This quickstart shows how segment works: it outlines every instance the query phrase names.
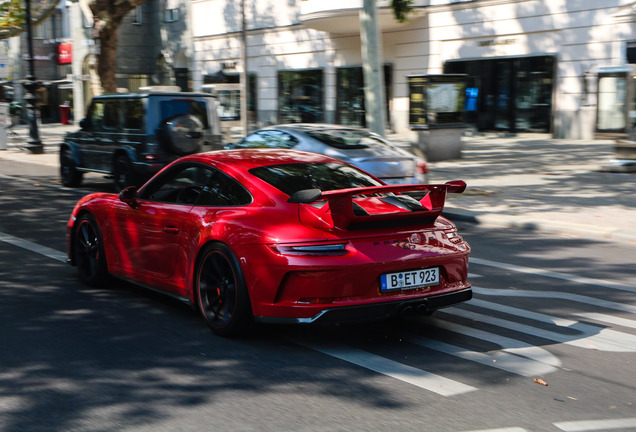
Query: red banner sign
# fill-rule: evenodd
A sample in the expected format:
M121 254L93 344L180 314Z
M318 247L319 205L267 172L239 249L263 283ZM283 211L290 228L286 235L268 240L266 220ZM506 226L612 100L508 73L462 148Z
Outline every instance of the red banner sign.
M58 64L72 64L72 43L62 43L58 45Z

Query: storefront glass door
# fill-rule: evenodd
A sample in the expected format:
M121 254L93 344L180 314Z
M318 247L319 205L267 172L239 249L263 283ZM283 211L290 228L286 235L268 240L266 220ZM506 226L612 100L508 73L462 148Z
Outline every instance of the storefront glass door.
M487 131L534 132L549 132L551 128L552 104L555 59L551 56L539 56L535 57L492 59L461 61L450 61L445 64L444 72L467 74L478 90L477 109L470 117L478 130Z

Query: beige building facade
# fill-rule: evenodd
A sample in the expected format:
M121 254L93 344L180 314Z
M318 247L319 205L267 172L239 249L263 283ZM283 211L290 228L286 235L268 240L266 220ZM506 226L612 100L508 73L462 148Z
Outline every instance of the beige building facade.
M415 0L407 22L399 23L393 17L388 0L377 0L388 130L400 133L409 132L409 76L432 74L466 74L469 92L466 97L467 121L470 127L484 131L550 133L559 138L590 139L601 134L626 134L635 116L631 59L632 45L636 46L636 3L632 0L468 0ZM268 124L290 122L329 122L365 126L365 99L360 30L360 16L364 0L191 0L172 26L182 26L191 37L181 50L187 54L179 64L190 89L215 91L222 103L221 115L228 123L240 119L240 75L246 69L241 59L244 39L246 44L250 125L251 129ZM76 44L75 57L84 59L92 47ZM73 74L82 77L87 74L78 68Z

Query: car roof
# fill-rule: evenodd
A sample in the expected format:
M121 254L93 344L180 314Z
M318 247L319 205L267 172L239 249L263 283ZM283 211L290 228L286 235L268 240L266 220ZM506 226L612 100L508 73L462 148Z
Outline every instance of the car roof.
M116 93L99 95L92 98L95 99L102 99L109 98L124 99L137 98L160 97L202 97L213 98L217 97L208 93L182 92L150 92L148 93Z
M294 163L332 163L347 164L339 159L316 153L303 151L284 149L256 148L252 149L244 149L222 150L195 154L183 157L178 161L185 161L200 162L212 165L223 165L240 167L246 171L256 167L271 165Z
M350 126L346 126L334 124L323 124L319 123L315 124L293 123L295 124L284 124L276 125L264 128L262 129L275 129L279 128L281 129L296 130L302 132L317 132L330 130L345 131L352 131L365 132L371 134L371 132L367 129L358 127Z

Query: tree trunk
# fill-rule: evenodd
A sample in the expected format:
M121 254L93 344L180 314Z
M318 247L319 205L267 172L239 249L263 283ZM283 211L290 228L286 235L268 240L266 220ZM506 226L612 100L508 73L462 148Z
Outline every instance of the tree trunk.
M116 74L116 59L118 36L117 29L120 23L101 26L97 32L100 43L99 52L97 60L97 72L100 77L102 86L105 93L116 93L117 89Z
M99 52L97 60L97 71L100 78L103 89L105 93L114 93L117 91L116 72L116 60L118 36L119 28L125 16L139 5L143 4L147 0L87 0L90 9L93 15L94 38L99 42Z

